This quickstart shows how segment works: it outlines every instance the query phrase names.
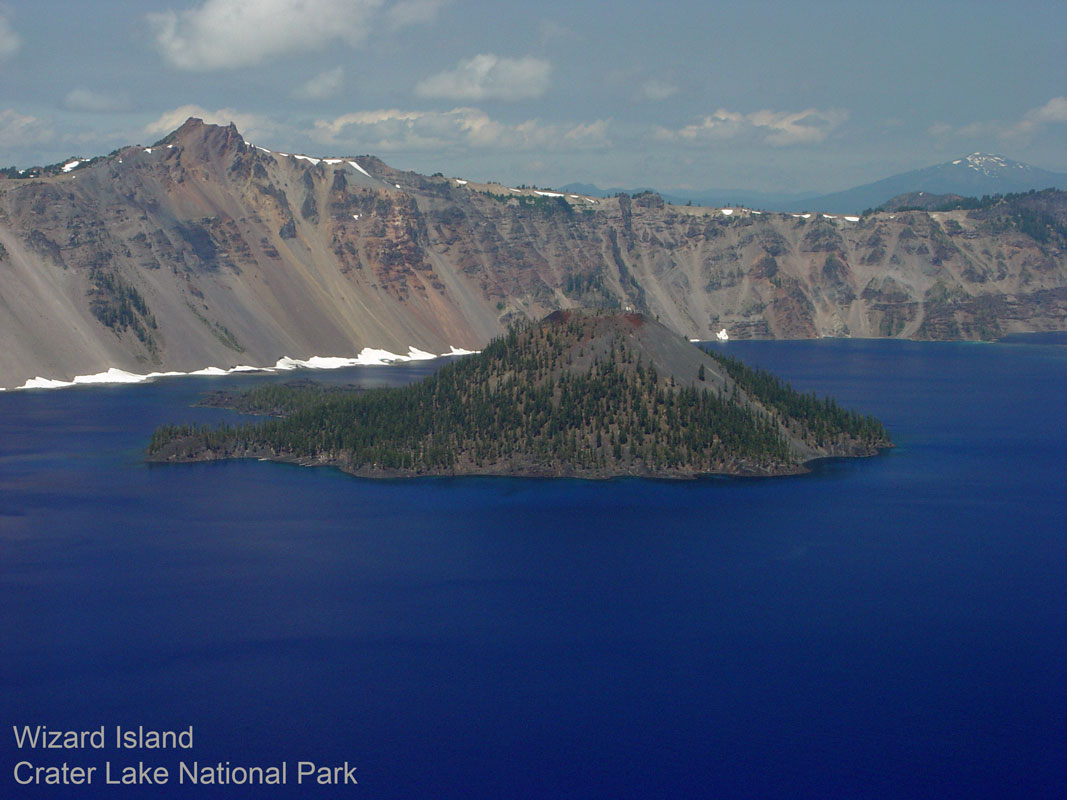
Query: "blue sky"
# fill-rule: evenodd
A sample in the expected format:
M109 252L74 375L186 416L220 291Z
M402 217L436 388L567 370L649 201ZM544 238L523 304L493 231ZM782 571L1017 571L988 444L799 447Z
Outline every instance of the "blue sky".
M0 166L52 163L72 155L97 155L124 144L151 143L193 114L215 122L235 121L247 140L272 149L318 155L376 155L396 167L484 180L555 186L578 180L607 187L740 188L770 191L833 191L982 150L1067 173L1067 2L763 2L567 2L509 3L466 0L96 0L76 6L54 0L0 0Z

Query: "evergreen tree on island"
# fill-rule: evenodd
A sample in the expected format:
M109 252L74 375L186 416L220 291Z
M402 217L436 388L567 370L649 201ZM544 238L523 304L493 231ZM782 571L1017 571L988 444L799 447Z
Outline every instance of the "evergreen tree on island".
M841 408L834 400L799 393L770 373L751 369L735 359L705 351L642 315L570 310L554 312L539 323L514 327L477 354L452 362L424 380L406 387L359 392L308 385L265 385L226 399L234 409L276 417L264 422L222 427L166 426L155 431L148 449L151 461L176 462L248 457L333 466L364 477L474 474L606 478L615 476L692 477L703 474L776 475L803 472L807 461L826 456L867 456L891 445L883 426L874 418Z

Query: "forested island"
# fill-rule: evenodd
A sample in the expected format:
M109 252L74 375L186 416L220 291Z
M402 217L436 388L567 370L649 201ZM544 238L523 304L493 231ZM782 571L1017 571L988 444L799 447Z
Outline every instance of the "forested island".
M800 393L771 374L717 353L708 353L643 315L585 311L556 311L539 323L516 326L476 355L454 361L418 383L399 388L363 391L322 387L314 384L266 385L227 398L226 404L240 411L270 415L266 421L216 427L181 425L157 428L148 447L149 461L182 462L252 457L314 465L329 465L360 476L495 475L607 478L618 476L691 477L707 474L778 475L804 472L806 461L829 456L869 456L892 444L880 421L839 406L833 399Z

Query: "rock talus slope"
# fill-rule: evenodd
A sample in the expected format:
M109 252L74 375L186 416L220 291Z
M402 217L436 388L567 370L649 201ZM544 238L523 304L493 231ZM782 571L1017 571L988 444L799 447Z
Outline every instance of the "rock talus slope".
M128 147L68 170L55 169L31 178L0 180L0 386L11 388L37 375L64 379L117 367L134 372L273 364L279 357L350 356L369 346L404 354L411 346L438 354L453 346L477 349L515 318L539 318L557 308L594 306L645 312L690 338L710 338L724 326L733 338L845 336L974 339L1018 331L1062 330L1067 324L1067 204L1062 193L1034 195L1041 229L1019 225L1016 211L903 212L854 217L670 206L655 194L602 199L403 173L372 157L321 159L270 152L246 143L236 129L191 120L152 148Z

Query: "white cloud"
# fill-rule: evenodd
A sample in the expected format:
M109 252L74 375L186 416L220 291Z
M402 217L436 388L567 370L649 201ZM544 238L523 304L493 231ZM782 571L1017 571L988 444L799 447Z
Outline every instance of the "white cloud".
M0 14L0 61L14 56L21 47L21 40L4 15Z
M435 0L406 0L387 6L384 0L204 0L198 6L180 11L168 10L147 15L159 52L176 68L188 70L210 70L252 66L285 54L323 49L338 40L350 46L360 45L385 16L384 23L393 28L431 20L441 4Z
M811 109L796 112L763 110L746 114L722 109L718 110L695 123L673 130L658 126L654 130L654 137L661 140L698 144L741 137L764 142L777 147L819 143L848 119L848 112L838 109L821 110Z
M1051 99L1043 106L1027 113L1027 118L1039 123L1067 123L1067 97L1059 96Z
M293 91L292 96L299 99L318 100L329 98L337 94L343 86L344 72L343 67L338 67L323 72L309 80Z
M1004 135L1008 137L1026 136L1040 132L1044 127L1050 124L1067 123L1067 97L1059 96L1052 98L1043 106L1030 110L1017 122L1005 131Z
M435 20L438 12L450 0L401 0L389 8L386 12L386 19L391 28L401 28L416 24L424 24Z
M128 98L124 95L111 94L98 92L84 88L76 88L68 92L64 100L64 107L73 111L96 112L110 112L127 110L130 106Z
M546 60L530 57L515 59L499 57L493 54L481 54L472 58L461 61L455 70L445 71L419 82L414 90L419 97L477 101L489 99L513 101L540 97L548 90L552 65Z
M658 101L670 98L679 92L678 87L666 82L653 79L649 79L644 81L639 87L636 99L648 101Z
M15 149L37 144L48 142L54 137L54 133L49 123L36 117L21 114L9 109L0 111L0 147Z
M197 105L189 104L163 113L157 120L145 126L143 133L148 136L155 137L167 134L181 126L188 118L193 117L201 119L206 123L226 126L231 123L235 124L246 141L257 141L278 131L278 125L266 118L259 115L241 112L228 108L211 111Z
M1052 98L1042 106L1028 110L1021 118L1014 122L999 120L976 121L957 127L941 122L934 123L928 130L932 135L941 136L954 135L966 138L982 138L997 137L1003 139L1017 139L1031 137L1044 131L1047 126L1067 123L1067 96L1058 96Z
M327 145L346 148L353 152L370 152L471 149L478 150L571 150L610 145L607 135L608 120L600 120L583 124L546 124L534 119L511 125L497 121L479 109L462 107L446 111L379 110L350 113L331 120L317 120L313 137Z

